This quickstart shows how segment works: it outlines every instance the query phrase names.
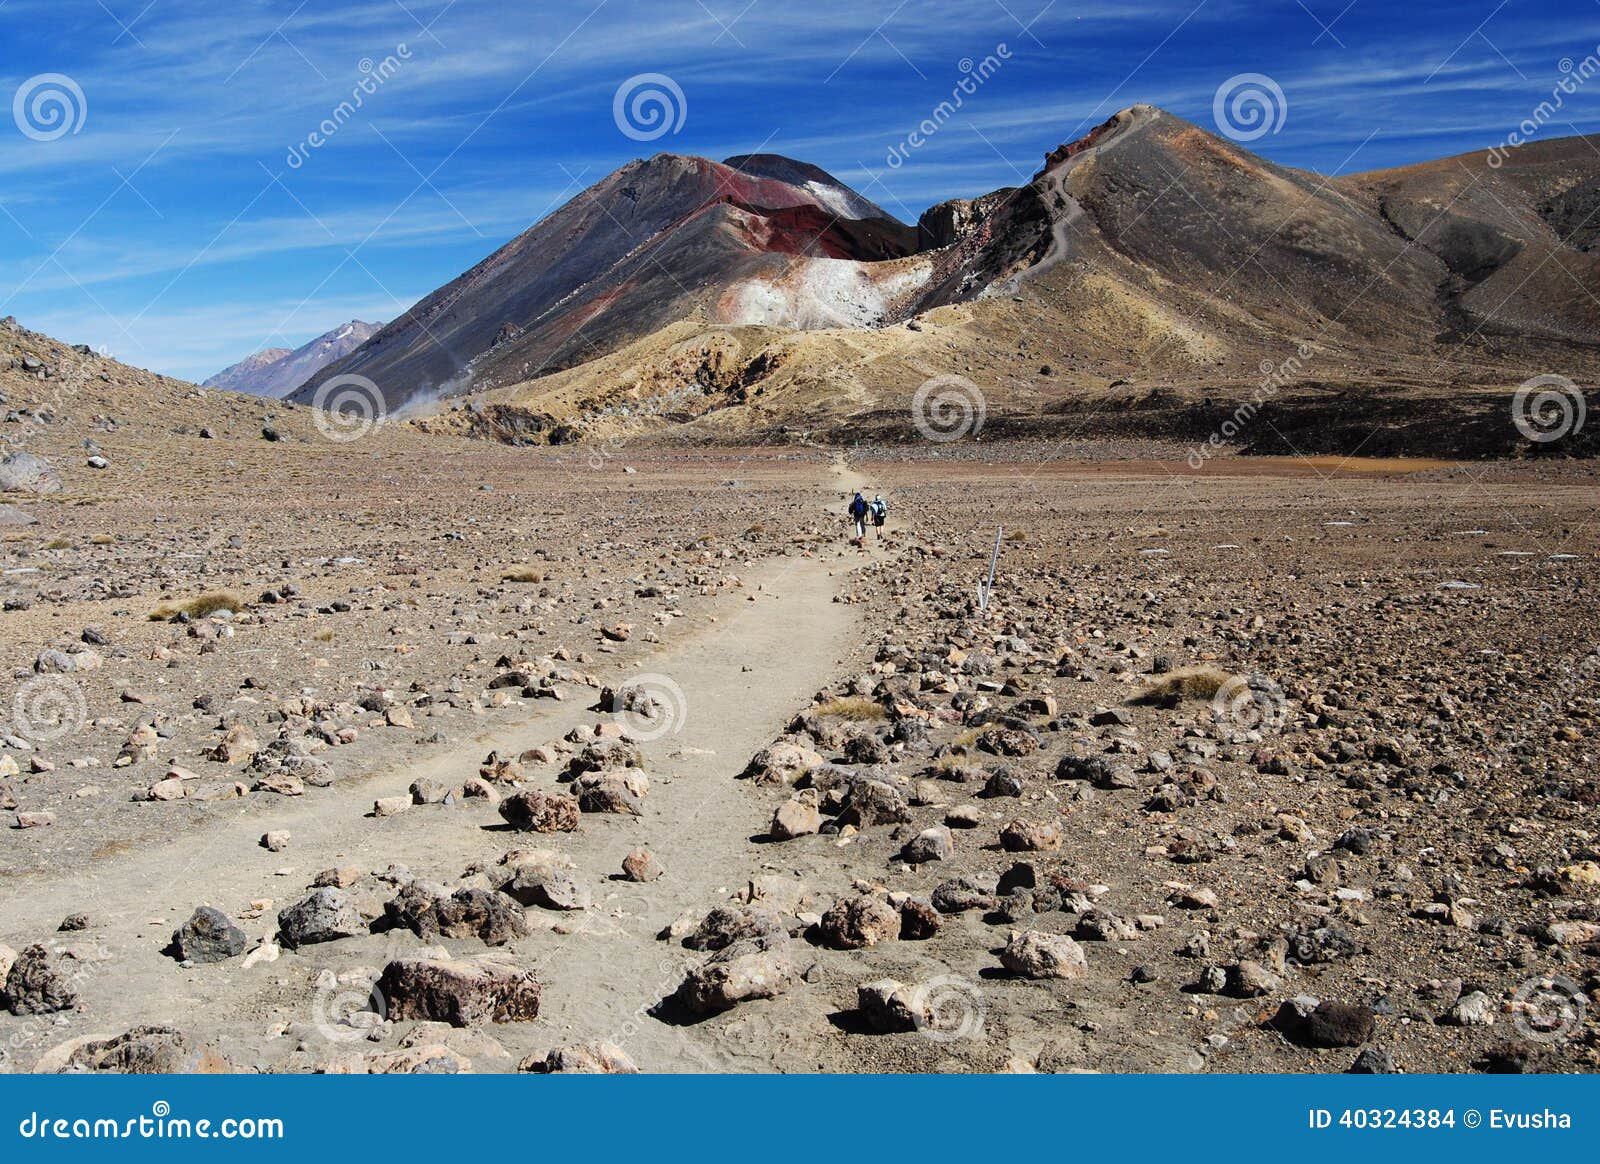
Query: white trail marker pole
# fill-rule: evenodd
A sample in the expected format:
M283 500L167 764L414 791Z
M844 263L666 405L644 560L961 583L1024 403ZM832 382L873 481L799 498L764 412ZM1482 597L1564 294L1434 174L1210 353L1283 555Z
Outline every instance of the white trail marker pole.
M992 592L998 557L1002 539L1003 527L997 526L997 532L986 582L979 585L978 602L980 610L986 610L988 600Z

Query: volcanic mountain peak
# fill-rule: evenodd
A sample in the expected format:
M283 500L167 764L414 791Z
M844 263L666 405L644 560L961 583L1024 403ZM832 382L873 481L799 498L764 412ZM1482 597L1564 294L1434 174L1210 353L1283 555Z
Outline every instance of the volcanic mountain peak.
M881 313L855 304L871 279L851 272L915 252L917 232L817 167L772 154L747 155L720 162L696 156L665 153L631 161L591 186L383 329L358 352L329 368L330 374L361 374L376 382L394 405L433 394L512 383L583 362L687 317L726 323L765 321L790 326L835 326L874 322ZM818 274L817 264L845 259L853 271ZM294 398L309 401L314 386L303 382Z
M958 304L977 330L972 343L1015 301L1036 305L1028 336L1069 336L1077 367L1137 367L1170 378L1229 368L1249 377L1311 335L1329 350L1434 359L1436 345L1485 330L1583 343L1600 332L1594 301L1561 285L1572 275L1600 275L1584 226L1600 201L1594 151L1551 143L1528 146L1494 167L1472 158L1481 193L1461 166L1437 163L1332 179L1273 163L1241 144L1151 105L1135 104L1046 154L1041 170L1023 185L931 207L914 230L819 167L769 152L714 159L666 153L632 161L587 189L396 321L329 371L367 375L395 406L423 396L505 388L583 366L676 328L879 329ZM587 395L592 404L617 388L599 381Z
M283 397L329 364L353 352L380 329L383 325L352 320L319 336L297 349L265 348L205 380L204 386L272 397Z
M776 154L757 153L726 158L723 165L746 174L776 179L806 192L827 209L840 216L856 219L881 219L893 221L895 217L820 167Z

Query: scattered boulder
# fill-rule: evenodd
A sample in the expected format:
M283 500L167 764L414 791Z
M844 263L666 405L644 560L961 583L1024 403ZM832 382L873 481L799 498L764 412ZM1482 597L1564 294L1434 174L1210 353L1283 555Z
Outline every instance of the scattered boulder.
M831 948L848 950L871 947L881 941L897 938L901 929L901 916L899 911L877 896L861 894L837 899L822 916L817 930L823 943Z
M539 1014L542 987L533 971L491 958L467 960L443 960L426 957L405 957L388 962L376 985L390 1019L400 1021L415 1019L445 1022L457 1027L473 1026L488 1022L500 1023L533 1021Z
M519 902L501 891L477 888L462 888L448 894L441 885L415 880L402 887L398 895L384 906L385 918L391 926L408 928L425 940L436 937L465 938L477 937L488 945L497 946L528 933L527 924Z
M78 1004L77 993L61 966L61 960L44 946L37 943L28 947L18 955L6 975L3 991L3 1002L13 1015L46 1014L70 1009Z
M841 824L863 828L880 825L905 823L911 820L910 808L904 796L892 785L880 780L863 779L853 781L846 792L838 819Z
M710 911L683 941L683 946L698 950L719 950L747 938L780 935L787 936L787 932L778 916L770 910L760 906L720 906Z
M1350 1074L1392 1074L1399 1073L1399 1068L1392 1054L1380 1048L1369 1047L1362 1050L1346 1072Z
M857 1010L866 1024L873 1030L880 1033L904 1032L917 1029L926 1023L926 1018L916 991L895 979L882 979L860 984L857 988Z
M902 851L902 859L911 864L921 864L949 859L954 849L953 837L949 827L939 825L921 831L918 835L907 842Z
M1462 995L1451 1007L1440 1021L1446 1025L1462 1027L1477 1026L1492 1026L1495 1021L1495 1004L1486 992L1475 990Z
M544 1054L528 1056L517 1066L520 1073L638 1074L638 1069L631 1058L619 1047L608 1041L598 1040L555 1048Z
M787 800L775 810L769 828L769 834L774 840L783 841L818 833L821 826L821 816L815 791L808 789Z
M627 854L622 863L622 874L625 880L638 883L647 883L656 881L665 873L664 867L654 854L645 849L636 849Z
M284 945L292 948L365 934L368 930L354 902L343 889L322 886L281 911L278 916L279 931Z
M571 796L549 794L534 790L516 793L503 799L499 806L499 813L504 820L517 830L546 833L575 831L578 826L580 811L579 802Z
M1081 946L1070 937L1033 930L1012 932L1000 956L1001 963L1007 970L1031 979L1071 979L1084 977L1087 972L1087 961Z
M642 798L648 787L648 781L641 770L636 769L612 770L584 773L573 782L572 791L577 798L580 810L586 813L605 813L638 816L642 815Z
M785 934L769 934L758 937L743 938L717 951L703 964L690 972L674 996L689 1013L703 1015L723 1011L749 1000L771 998L787 990L797 975L789 937Z
M589 891L577 883L569 871L543 862L519 862L512 867L510 877L498 886L501 893L524 905L559 911L575 911L589 908L593 901Z
M249 944L246 934L218 909L202 904L173 935L172 943L182 960L195 963L211 963L223 961L243 953Z
M87 1072L135 1075L202 1074L227 1074L234 1070L226 1058L212 1047L191 1038L177 1028L145 1024L111 1038L89 1037L74 1039L47 1052L32 1067L33 1074L48 1074Z
M62 486L61 479L48 460L23 450L0 459L0 492L20 492L36 494L49 494L59 492Z
M1059 849L1062 842L1062 830L1057 822L1037 822L1015 819L1003 827L1000 833L1000 841L1004 849L1009 852L1052 851Z
M793 741L780 740L756 753L739 777L749 779L758 785L792 785L802 776L823 764L824 760L820 754Z

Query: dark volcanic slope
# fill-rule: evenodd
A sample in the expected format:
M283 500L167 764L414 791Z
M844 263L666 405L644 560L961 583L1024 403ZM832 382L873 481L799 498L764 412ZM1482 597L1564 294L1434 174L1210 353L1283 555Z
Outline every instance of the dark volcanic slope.
M1591 250L1600 225L1600 138L1576 137L1527 144L1507 153L1497 167L1487 151L1397 169L1354 175L1336 183L1388 222L1398 235L1414 240L1444 263L1446 274L1438 286L1439 302L1449 324L1458 330L1541 335L1588 344L1600 343L1600 253Z
M1423 248L1411 247L1377 215L1316 175L1284 168L1161 110L1142 105L1120 113L1084 138L1055 150L1030 184L1006 193L944 253L921 307L967 299L978 289L1031 268L1035 277L1060 264L1115 278L1135 294L1200 325L1296 332L1331 321L1364 333L1437 331L1434 292L1445 273L1442 263Z
M360 350L326 370L328 374L355 373L372 378L392 404L472 384L475 389L510 383L584 361L690 315L719 292L759 273L775 276L800 258L885 259L909 254L915 247L915 232L819 169L772 155L756 155L723 162L665 154L627 165L581 194L380 331ZM309 383L293 395L298 401L311 398Z
M1485 354L1528 365L1518 379L1552 367L1577 373L1600 338L1600 254L1590 249L1600 229L1600 148L1580 137L1521 147L1493 166L1486 152L1334 180L1280 166L1152 106L1135 106L1047 156L1044 168L1022 187L931 208L919 224L934 270L914 310L1013 293L1025 282L1036 294L1034 331L1070 340L1076 352L1104 359L1134 357L1129 370L1181 382L1199 377L1255 379L1308 341L1316 355L1301 368L1307 378L1387 377L1402 367L1419 383L1480 367Z

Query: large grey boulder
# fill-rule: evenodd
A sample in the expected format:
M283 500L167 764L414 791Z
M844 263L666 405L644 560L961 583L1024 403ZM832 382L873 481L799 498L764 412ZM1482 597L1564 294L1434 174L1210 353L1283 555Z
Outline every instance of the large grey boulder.
M55 493L61 489L61 479L48 461L34 454L20 451L0 459L0 492L21 492L39 494Z
M368 930L352 898L343 890L325 887L316 889L304 898L280 911L278 918L280 933L284 944L291 948L365 934Z
M173 934L173 944L182 960L197 963L210 963L222 961L243 953L249 943L246 934L218 909L204 905L197 908L191 917Z

